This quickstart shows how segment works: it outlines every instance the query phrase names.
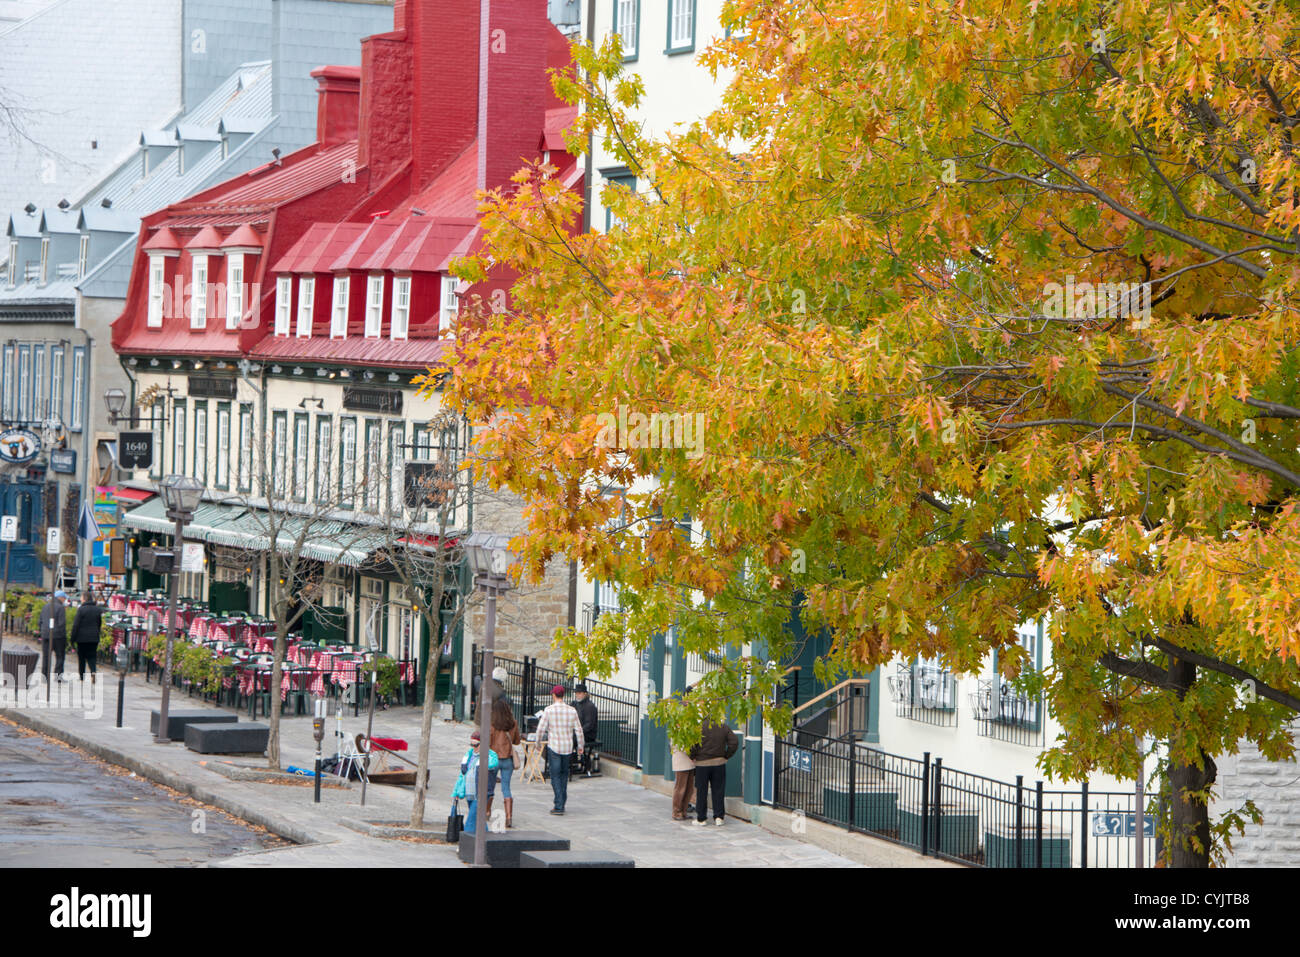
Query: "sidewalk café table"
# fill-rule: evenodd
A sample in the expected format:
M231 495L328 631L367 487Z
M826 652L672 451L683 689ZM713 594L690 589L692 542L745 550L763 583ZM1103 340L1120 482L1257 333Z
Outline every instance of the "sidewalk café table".
M281 683L281 700L285 701L290 690L308 691L313 672L310 668L302 667L284 666Z
M125 596L121 594L116 593L109 596L108 603L108 608L112 611L122 612L126 610L127 604Z

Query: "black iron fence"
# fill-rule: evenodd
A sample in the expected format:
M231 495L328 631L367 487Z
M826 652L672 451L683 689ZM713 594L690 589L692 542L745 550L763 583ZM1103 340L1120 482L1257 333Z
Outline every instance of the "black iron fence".
M597 708L597 741L601 757L633 766L638 766L640 713L640 696L639 691L587 678L585 684L590 699ZM494 666L505 670L505 680L501 683L511 701L515 716L522 729L531 730L530 720L551 703L553 686L560 685L570 694L579 679L558 670L539 665L534 657L520 659L494 655ZM476 646L472 653L472 688L478 688L482 666L482 653Z
M1029 785L1019 776L1013 784L945 767L942 760L926 753L921 760L896 756L851 742L798 731L789 739L776 739L774 805L835 825L881 837L935 856L974 866L995 867L1136 867L1136 842L1144 842L1144 866L1154 866L1160 850L1151 811L1136 821L1134 794L1090 791L1086 783L1074 789L1045 789L1041 780Z

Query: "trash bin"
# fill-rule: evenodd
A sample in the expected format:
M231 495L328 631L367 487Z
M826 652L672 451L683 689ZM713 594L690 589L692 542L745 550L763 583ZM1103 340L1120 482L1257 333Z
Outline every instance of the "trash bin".
M5 683L16 689L26 690L31 677L37 673L40 656L35 650L20 648L6 648L0 655L0 672L9 677Z

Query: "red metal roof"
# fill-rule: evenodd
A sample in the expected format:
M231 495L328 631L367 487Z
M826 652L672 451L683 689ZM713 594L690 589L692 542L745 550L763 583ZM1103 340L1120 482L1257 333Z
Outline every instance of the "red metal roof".
M260 248L264 245L261 236L247 224L241 224L222 244L222 248L241 247L253 247Z
M322 336L307 338L266 336L249 353L256 358L289 362L312 362L370 366L375 368L421 370L443 364L443 359L451 353L454 343L450 339L412 338L407 340L371 339L355 336L344 339L332 339Z
M542 146L545 150L554 151L568 151L562 133L573 123L579 113L577 105L565 106L546 110L545 122L542 140Z
M408 197L390 213L390 219L407 218L412 208L419 209L431 217L456 218L471 218L477 215L477 139L458 156L420 193Z
M158 493L148 490L123 487L109 486L107 490L111 496L117 499L137 503L144 502L154 497Z
M310 273L331 271L331 264L342 250L346 249L367 227L361 223L313 223L302 236L272 267L272 273Z
M222 246L222 238L219 232L213 227L209 225L202 228L184 247L189 250L218 249Z
M190 330L188 317L165 318L163 328L136 327L130 331L120 346L114 346L118 354L155 354L172 356L221 357L240 357L238 333L224 329L224 319L209 316L205 330Z
M142 247L145 251L152 250L179 251L181 247L181 242L172 230L164 226L156 231L152 237Z

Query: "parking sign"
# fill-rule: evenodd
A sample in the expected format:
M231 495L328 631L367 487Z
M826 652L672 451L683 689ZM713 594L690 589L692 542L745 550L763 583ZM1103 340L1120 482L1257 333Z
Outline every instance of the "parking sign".
M0 517L0 542L15 542L17 538L18 524L18 516L14 515L5 515Z

